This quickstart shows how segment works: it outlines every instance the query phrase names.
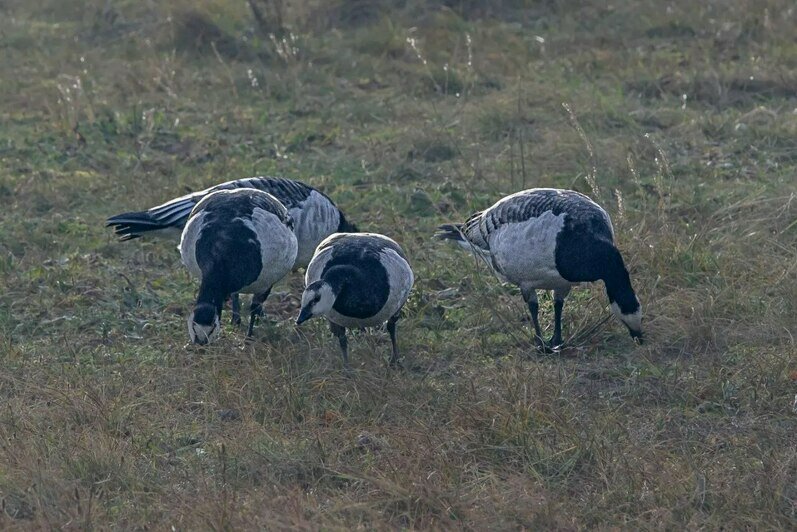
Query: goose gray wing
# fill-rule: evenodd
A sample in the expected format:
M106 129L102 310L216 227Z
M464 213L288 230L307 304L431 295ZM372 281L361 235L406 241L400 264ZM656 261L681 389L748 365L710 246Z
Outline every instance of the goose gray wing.
M300 208L315 189L301 182L277 177L265 177L261 176L239 179L221 183L200 191L190 193L168 201L145 211L124 213L108 218L106 224L114 227L115 233L123 240L135 239L146 233L167 230L182 230L196 204L209 194L216 191L244 188L251 188L269 193L278 199L287 209Z
M551 211L556 217L565 212L570 223L588 223L608 229L610 235L614 234L607 212L588 197L575 191L554 189L531 189L507 196L486 210L473 214L462 226L460 230L464 237L472 244L484 250L489 250L490 236L499 228L508 224L524 222Z
M247 187L213 191L201 199L190 213L189 218L196 216L202 212L211 211L213 217L229 220L240 218L250 218L256 208L276 215L279 220L288 226L292 226L292 220L285 206L274 196L266 192Z
M206 193L221 189L247 188L251 188L267 192L275 197L289 210L296 207L300 207L302 203L306 200L315 189L299 181L291 180L285 178L271 177L251 177L232 181L218 185L207 190Z

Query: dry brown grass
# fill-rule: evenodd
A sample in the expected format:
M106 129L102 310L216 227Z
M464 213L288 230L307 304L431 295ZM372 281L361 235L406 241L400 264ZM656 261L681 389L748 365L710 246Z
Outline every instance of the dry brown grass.
M247 4L217 0L166 6L112 2L10 2L1 22L0 193L7 199L0 222L0 528L7 529L500 529L794 529L797 525L797 415L792 404L797 390L797 220L794 9L788 1L707 3L591 2L372 2L361 12L346 4L252 2L280 8L279 39L257 25ZM300 178L327 191L364 229L386 232L404 244L418 279L398 332L407 370L390 372L383 363L390 346L384 332L356 333L351 341L355 378L343 376L335 343L321 323L299 331L292 325L302 281L296 276L278 287L253 345L229 327L218 344L205 349L187 347L183 320L197 288L181 267L171 242L117 243L101 225L106 217L225 179L270 173ZM436 224L459 220L510 192L530 186L570 187L589 193L608 208L645 310L649 342L637 348L608 313L600 285L574 291L564 311L571 348L556 357L532 352L526 313L515 289L500 286L475 259L430 239Z

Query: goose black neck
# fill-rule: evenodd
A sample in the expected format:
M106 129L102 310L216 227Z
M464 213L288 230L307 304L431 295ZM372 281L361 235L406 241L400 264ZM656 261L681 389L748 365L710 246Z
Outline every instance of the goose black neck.
M224 288L215 276L209 275L205 275L201 283L196 302L196 308L203 304L212 306L217 309L217 314L220 314L224 302L230 293Z
M631 284L630 277L620 253L616 248L612 248L607 263L603 279L605 284L607 295L611 303L616 303L623 314L630 314L636 312L640 306L635 293Z
M334 310L344 316L359 319L365 319L376 315L384 306L390 295L389 281L385 267L374 257L359 260L356 267L347 262L334 264L322 275L323 281L329 284L335 294Z
M361 285L362 281L360 273L358 269L349 265L335 265L328 269L322 276L322 280L330 285L333 291L336 295L340 295L349 287Z
M344 233L355 233L359 232L359 231L356 225L347 220L343 213L339 211L339 225L337 231Z

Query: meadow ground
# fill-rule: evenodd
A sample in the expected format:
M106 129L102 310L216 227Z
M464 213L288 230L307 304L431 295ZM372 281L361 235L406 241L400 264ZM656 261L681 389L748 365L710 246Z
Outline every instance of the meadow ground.
M173 2L5 0L0 19L0 221L0 527L160 529L318 528L557 529L794 529L797 525L797 347L797 9L791 1L663 2L488 1L252 2L215 0ZM336 343L320 321L294 328L302 279L296 274L276 288L252 345L227 324L222 340L208 349L188 347L185 319L196 290L170 241L117 242L103 224L108 215L143 208L219 181L262 174L299 178L327 192L362 229L384 232L404 244L418 278L398 332L407 370L387 370L388 336L380 331L355 334L351 342L354 379L343 376ZM566 333L572 347L558 356L535 354L518 290L502 286L468 254L430 238L437 224L459 220L510 192L534 186L574 187L608 206L645 311L648 342L637 347L609 313L601 285L575 290L565 307ZM545 298L543 323L551 322L551 300Z

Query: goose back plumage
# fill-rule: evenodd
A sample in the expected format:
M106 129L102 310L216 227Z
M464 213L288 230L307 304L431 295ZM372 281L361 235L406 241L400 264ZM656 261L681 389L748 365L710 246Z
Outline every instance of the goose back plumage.
M298 249L295 268L304 267L308 264L318 243L333 232L356 232L358 228L349 222L330 198L314 188L299 181L275 177L252 177L225 182L206 189L179 197L145 211L125 213L108 218L107 223L123 241L137 238L147 234L156 234L168 237L179 236L193 209L208 194L221 190L233 190L243 188L250 188L269 193L285 206L295 223L294 229L298 242Z
M610 218L604 209L584 194L569 190L536 188L523 191L504 197L488 209L473 214L461 227L461 231L470 243L486 250L490 249L490 237L504 225L527 222L549 212L556 217L567 214L570 229L588 229L589 233L613 240L614 233Z

